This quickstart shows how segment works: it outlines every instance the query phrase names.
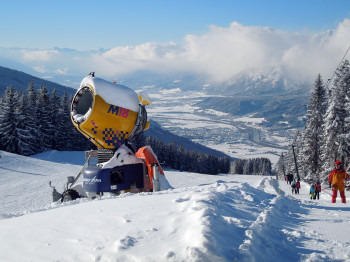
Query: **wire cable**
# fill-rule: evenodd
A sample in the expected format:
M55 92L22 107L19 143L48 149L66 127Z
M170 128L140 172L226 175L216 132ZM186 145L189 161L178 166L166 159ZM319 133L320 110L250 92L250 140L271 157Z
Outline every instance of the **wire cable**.
M338 66L334 72L331 78L327 80L326 87L328 90L328 85L329 83L333 78L339 68L343 61L350 49L350 46L349 46L346 52L343 57Z

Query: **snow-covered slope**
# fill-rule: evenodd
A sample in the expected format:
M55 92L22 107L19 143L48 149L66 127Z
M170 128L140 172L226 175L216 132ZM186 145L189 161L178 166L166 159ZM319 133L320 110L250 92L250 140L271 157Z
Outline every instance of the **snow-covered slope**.
M52 185L58 185L57 189L62 191L63 185L67 180L67 175L77 176L83 165L64 164L26 157L0 151L1 156L0 163L0 218L7 212L13 213L26 212L33 209L37 209L43 206L51 203L51 199L50 195L52 190L49 186L49 181L52 181ZM69 154L65 157L66 163L70 163L68 158ZM83 154L83 151L71 158L76 159L79 154Z
M278 181L271 177L227 175L214 176L165 170L166 177L175 189L153 193L126 194L116 197L107 196L96 200L78 200L62 204L52 204L48 180L54 180L57 184L65 182L66 176L76 174L81 167L77 165L64 164L24 157L2 152L0 163L1 180L0 187L0 205L2 217L0 221L0 261L350 261L349 240L350 207L341 203L331 204L328 190L323 191L320 200L309 200L308 191L310 187L302 182L301 195L291 195L290 187L283 181Z

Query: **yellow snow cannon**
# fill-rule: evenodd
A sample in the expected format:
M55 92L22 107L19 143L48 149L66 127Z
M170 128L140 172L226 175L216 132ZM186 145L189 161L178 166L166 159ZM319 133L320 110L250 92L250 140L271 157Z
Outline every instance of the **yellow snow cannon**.
M83 79L78 90L73 99L71 105L71 119L75 127L85 136L100 149L110 149L115 150L127 140L131 141L135 137L144 130L148 129L150 123L147 116L145 105L149 105L151 101L147 95L142 94L138 94L133 90L125 86L107 81L103 79L95 77L94 73L91 73Z

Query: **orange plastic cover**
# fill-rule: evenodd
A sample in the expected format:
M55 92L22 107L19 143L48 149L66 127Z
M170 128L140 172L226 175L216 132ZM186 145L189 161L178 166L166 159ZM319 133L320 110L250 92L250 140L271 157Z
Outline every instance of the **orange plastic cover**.
M157 158L152 149L150 146L146 146L141 148L134 154L139 158L141 158L145 160L148 170L149 177L153 189L153 181L152 181L154 177L153 171L153 167L151 167L152 164L157 163L158 163L158 168L159 174L163 175L164 177L164 173L157 159Z

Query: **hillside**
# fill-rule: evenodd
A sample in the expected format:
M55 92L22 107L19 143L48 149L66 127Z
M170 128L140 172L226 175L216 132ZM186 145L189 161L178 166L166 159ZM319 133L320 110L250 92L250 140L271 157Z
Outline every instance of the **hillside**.
M263 95L257 96L253 95L249 96L233 96L209 97L197 103L196 105L207 109L211 109L227 113L236 116L240 116L249 115L255 118L264 118L265 120L262 126L279 128L283 128L284 126L288 126L288 128L302 127L305 123L303 119L307 110L307 103L309 98L308 94L293 95L289 94L279 95ZM282 124L288 122L288 125Z
M222 152L210 148L197 143L193 142L189 139L174 134L162 128L156 121L152 120L151 119L151 124L149 130L144 131L146 137L147 136L151 136L156 139L161 141L165 144L175 143L177 146L181 145L186 149L197 152L201 152L205 154L208 154L213 155L219 157L226 157L231 158L231 157Z
M43 79L39 78L23 72L15 70L0 66L0 96L4 95L5 88L11 85L17 90L25 91L28 87L31 80L34 80L35 88L38 89L42 84L46 86L47 89L52 91L54 88L61 97L65 91L68 96L75 93L76 89L68 87Z

